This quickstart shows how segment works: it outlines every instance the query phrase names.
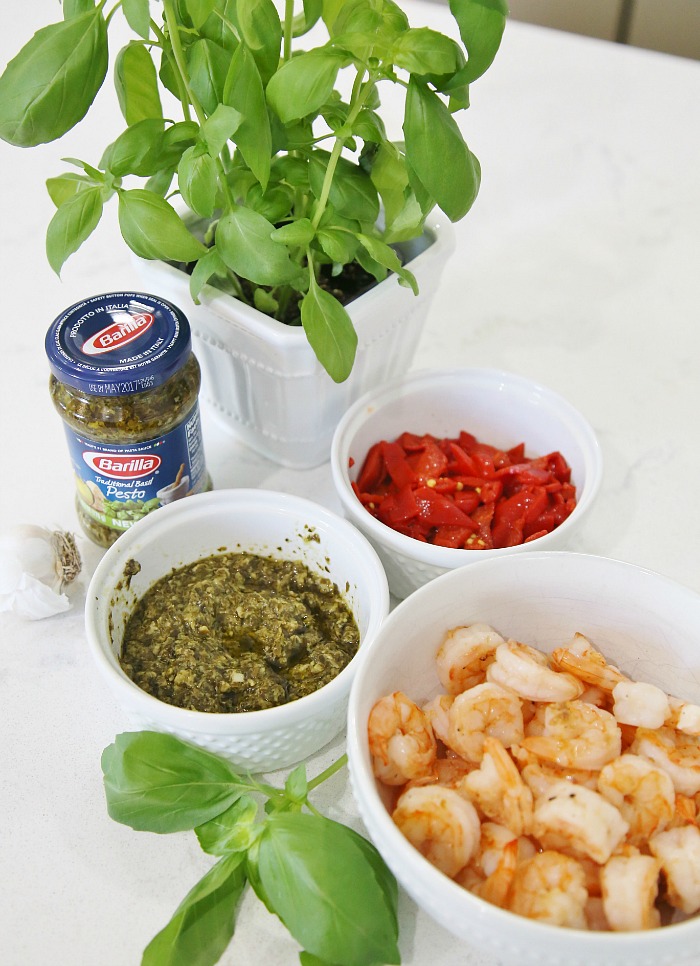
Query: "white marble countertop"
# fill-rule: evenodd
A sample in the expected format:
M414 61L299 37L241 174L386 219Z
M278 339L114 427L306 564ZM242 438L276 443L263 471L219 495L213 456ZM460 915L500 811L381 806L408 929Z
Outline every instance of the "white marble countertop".
M494 67L474 88L464 130L483 167L483 188L473 212L457 227L458 245L431 310L415 365L479 365L511 369L550 385L580 409L598 432L605 460L604 483L589 523L572 548L648 566L700 592L700 504L695 490L700 477L698 265L700 261L700 63L512 23ZM35 624L0 614L0 818L2 829L0 892L0 961L6 966L131 966L209 864L191 833L161 837L133 832L107 818L101 783L100 753L128 723L95 671L86 649L82 615L86 584L101 552L82 540L86 568L67 614ZM60 143L25 152L0 142L0 263L2 294L0 527L22 520L76 529L71 473L60 420L49 402L43 338L50 322L64 307L88 295L139 284L117 232L114 205L91 241L64 268L62 282L53 275L44 257L44 233L53 209L42 182L65 168L59 159L67 154L95 162L119 128L113 90L106 84L97 113ZM337 510L327 465L305 473L280 470L223 434L204 410L203 418L208 464L218 487L252 485L308 493ZM297 963L297 946L250 894L240 910L236 935L221 961L224 966ZM401 898L401 947L405 964L490 966L494 960L459 943ZM12 20L0 36L0 62L3 66L35 29L61 14L54 0L14 5ZM344 775L338 775L316 797L321 809L342 821L358 822ZM448 30L451 22L446 6L406 1L412 20ZM343 750L342 737L309 764L312 775Z

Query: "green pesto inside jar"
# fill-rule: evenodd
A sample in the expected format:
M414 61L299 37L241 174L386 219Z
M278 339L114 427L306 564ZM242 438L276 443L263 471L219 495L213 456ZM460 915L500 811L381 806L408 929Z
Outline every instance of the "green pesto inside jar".
M142 392L119 395L94 395L58 380L54 375L50 375L49 390L54 406L67 425L84 437L106 445L135 444L163 436L184 421L197 403L201 379L199 363L191 352L185 364L162 384ZM123 530L108 525L90 515L89 506L98 494L87 487L82 480L77 479L76 509L81 525L90 538L100 546L107 547L114 543ZM121 515L118 519L128 520L131 513L134 521L159 504L155 499L152 507L132 504L114 508ZM203 490L211 490L211 482L208 477Z
M281 705L314 692L332 680L350 661L359 647L359 631L352 612L335 584L299 561L282 560L250 553L221 553L177 569L160 579L139 599L125 626L120 659L123 670L140 688L165 703L192 710L219 713L254 711Z

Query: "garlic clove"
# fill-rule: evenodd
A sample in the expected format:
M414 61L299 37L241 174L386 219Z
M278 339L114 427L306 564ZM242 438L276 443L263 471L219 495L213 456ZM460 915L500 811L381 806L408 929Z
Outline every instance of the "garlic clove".
M67 610L71 603L62 590L80 573L81 561L73 535L60 530L52 530L32 525L20 525L0 534L0 611L12 611L28 619L41 619Z

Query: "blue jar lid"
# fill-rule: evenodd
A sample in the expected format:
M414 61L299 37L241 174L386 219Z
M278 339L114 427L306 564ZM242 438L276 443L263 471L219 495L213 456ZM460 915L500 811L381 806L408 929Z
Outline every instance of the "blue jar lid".
M122 395L146 391L162 384L184 364L191 352L191 336L188 320L176 306L153 295L136 292L115 292L92 297L70 306L53 322L46 336L45 345L51 371L59 381L92 395Z

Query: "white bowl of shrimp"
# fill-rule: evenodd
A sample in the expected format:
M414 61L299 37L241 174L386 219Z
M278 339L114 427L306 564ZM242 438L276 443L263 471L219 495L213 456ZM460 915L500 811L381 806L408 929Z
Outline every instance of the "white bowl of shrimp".
M531 552L489 559L443 575L398 605L360 657L349 703L348 752L352 788L365 828L403 888L420 908L465 943L506 963L581 966L676 966L698 962L700 943L700 652L700 596L660 575L608 558L565 552Z
M571 541L592 508L602 477L602 455L595 433L585 417L570 402L547 387L518 374L491 368L420 369L367 393L345 412L333 436L330 463L335 487L345 516L369 539L383 562L393 597L402 599L440 574L490 557L517 554L529 549L550 550L572 549Z

